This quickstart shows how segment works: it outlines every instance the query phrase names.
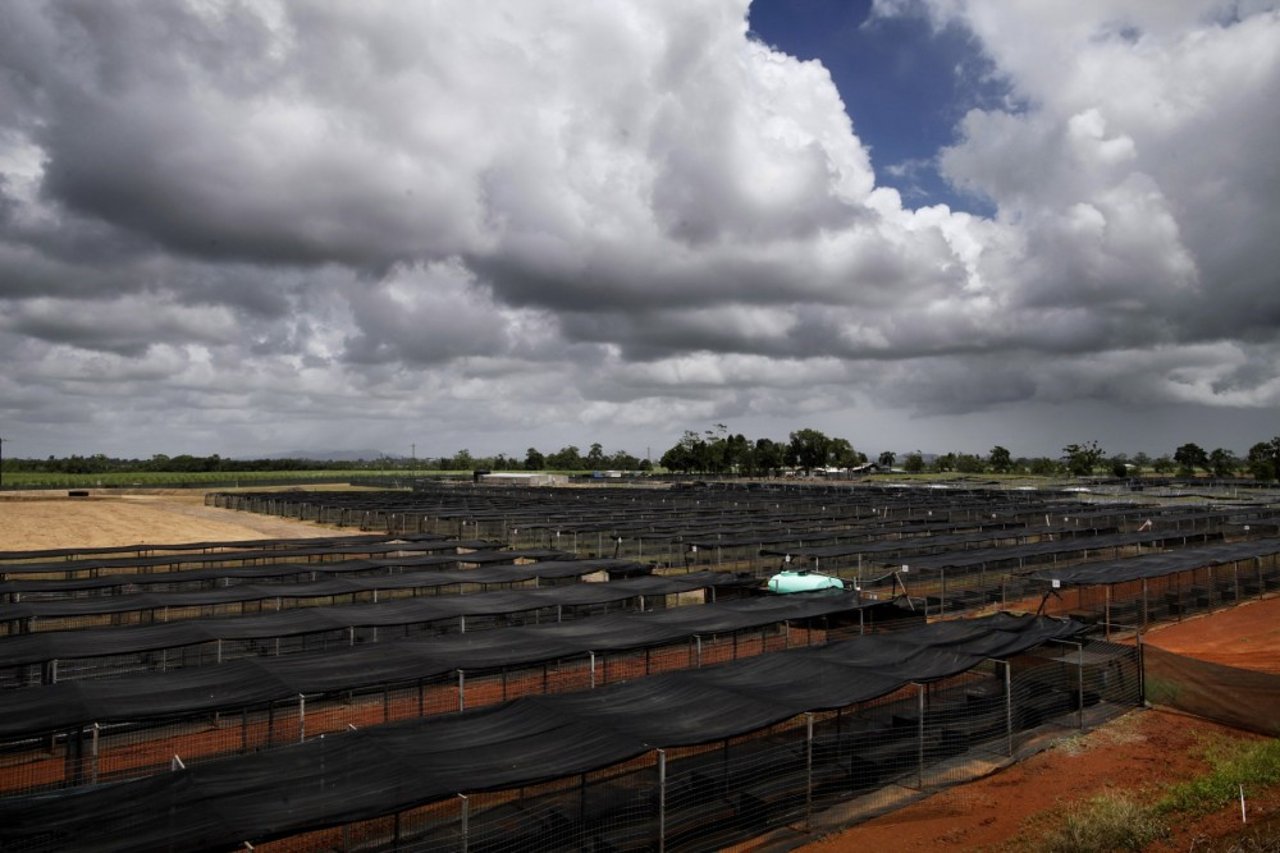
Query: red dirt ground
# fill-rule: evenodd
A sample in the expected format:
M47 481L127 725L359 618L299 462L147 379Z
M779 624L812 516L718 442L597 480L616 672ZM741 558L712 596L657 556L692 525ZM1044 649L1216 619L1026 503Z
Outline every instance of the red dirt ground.
M1034 839L1059 820L1066 807L1106 792L1129 791L1146 803L1157 798L1164 787L1200 775L1209 768L1197 755L1201 744L1213 737L1250 741L1260 737L1171 711L1157 709L1134 712L1083 737L1074 737L1023 762L972 783L947 790L909 806L800 848L808 853L840 853L851 850L1035 850ZM1147 634L1145 641L1177 653L1234 666L1276 672L1280 654L1280 598L1270 598L1160 628ZM1150 851L1223 850L1243 830L1237 805L1195 821L1172 826L1169 838L1151 847ZM1280 786L1246 795L1250 825L1268 839L1280 838Z
M1165 650L1207 661L1245 669L1280 674L1280 597L1250 602L1206 616L1157 627L1144 636L1144 641Z

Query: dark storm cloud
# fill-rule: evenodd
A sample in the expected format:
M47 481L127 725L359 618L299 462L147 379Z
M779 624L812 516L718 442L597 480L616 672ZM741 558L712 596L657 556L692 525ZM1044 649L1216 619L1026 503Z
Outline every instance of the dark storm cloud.
M105 422L128 394L136 419L205 439L304 430L326 445L361 430L402 443L404 424L426 423L463 440L474 431L670 430L673 420L726 416L782 419L873 404L932 414L1081 400L1276 407L1280 176L1274 92L1280 88L1280 16L1267 5L1210 26L1201 10L1123 1L1082 9L879 2L876 15L919 14L971 34L1018 106L971 111L937 162L955 186L988 199L993 217L905 206L896 191L881 188L826 68L778 53L747 37L745 0L616 4L518 3L137 2L6 3L0 21L0 354L18 366L0 380L0 417L34 424L38 407L61 411L65 400Z

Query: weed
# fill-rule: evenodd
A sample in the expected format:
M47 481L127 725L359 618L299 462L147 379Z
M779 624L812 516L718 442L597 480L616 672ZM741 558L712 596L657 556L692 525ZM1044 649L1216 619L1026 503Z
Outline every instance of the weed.
M1280 783L1280 739L1245 742L1216 739L1206 743L1204 754L1212 769L1208 774L1173 786L1155 806L1157 813L1182 812L1193 814L1203 814L1224 806L1239 797L1242 785L1247 796L1250 790Z
M1074 807L1067 812L1061 825L1048 833L1039 843L1038 849L1054 853L1099 853L1117 850L1139 851L1166 833L1166 826L1149 810L1124 794L1103 794Z

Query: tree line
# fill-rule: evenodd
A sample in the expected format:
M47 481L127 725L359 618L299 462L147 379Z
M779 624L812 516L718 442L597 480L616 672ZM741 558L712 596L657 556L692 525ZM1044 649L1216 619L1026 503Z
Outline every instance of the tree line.
M235 459L213 454L208 456L156 454L147 459L120 459L100 454L41 459L3 458L4 471L67 474L102 474L114 472L192 473L197 472L286 472L323 470L514 471L564 471L609 470L648 472L655 468L651 461L624 451L606 452L601 444L593 442L585 453L572 444L547 454L531 446L523 455L473 456L466 448L450 456L413 459L386 456L357 460L279 458ZM927 456L919 450L902 456L886 450L875 459L880 468L912 473L1021 474L1044 476L1138 476L1149 473L1190 477L1202 473L1219 479L1245 475L1261 481L1280 480L1280 436L1254 444L1243 458L1222 447L1208 451L1194 443L1185 443L1169 454L1153 458L1146 454L1107 454L1096 441L1068 444L1058 457L1013 457L1008 449L996 444L987 455L951 452ZM752 439L719 424L701 433L687 429L676 443L661 454L658 464L664 469L683 474L735 475L751 477L775 476L788 470L810 474L819 469L846 469L868 463L868 455L855 449L850 441L809 427L791 432L786 440Z
M1195 443L1182 444L1171 454L1153 458L1142 452L1132 455L1106 453L1096 440L1066 445L1059 457L1013 457L1009 449L996 444L987 455L950 452L927 457L921 451L905 454L900 461L896 452L881 452L875 460L879 468L909 473L1024 474L1040 476L1095 476L1131 477L1149 473L1190 477L1202 472L1215 478L1232 478L1244 474L1264 482L1280 478L1280 436L1254 444L1244 459L1221 447L1208 452ZM730 434L723 424L701 434L687 429L679 441L662 455L660 462L664 468L682 473L737 474L748 476L769 476L788 469L810 474L816 469L851 468L868 462L867 455L854 449L847 439L830 437L810 427L792 432L786 442L763 438L752 441L740 434Z
M1243 459L1224 447L1208 451L1194 443L1182 444L1173 453L1153 458L1142 452L1129 456L1123 453L1108 455L1096 441L1066 445L1059 457L1013 458L1007 449L997 444L986 457L971 454L951 453L939 455L928 461L918 452L905 456L902 469L909 473L954 471L964 473L1021 473L1044 476L1085 476L1104 475L1121 478L1153 473L1159 475L1197 476L1201 472L1212 477L1224 479L1245 475L1261 481L1277 480L1280 473L1280 435L1270 440L1254 444ZM882 454L881 461L893 465L894 454Z

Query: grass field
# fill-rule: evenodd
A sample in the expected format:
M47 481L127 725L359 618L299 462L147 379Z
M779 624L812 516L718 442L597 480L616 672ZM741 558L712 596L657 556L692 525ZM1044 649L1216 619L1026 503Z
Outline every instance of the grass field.
M338 470L229 472L113 472L93 474L58 474L35 472L5 472L3 482L4 489L87 488L116 488L231 487L291 483L346 482L352 479L375 478L408 479L412 478L471 475L470 471L409 470L405 469L371 470Z

